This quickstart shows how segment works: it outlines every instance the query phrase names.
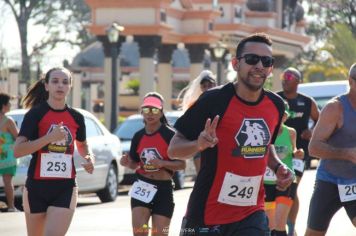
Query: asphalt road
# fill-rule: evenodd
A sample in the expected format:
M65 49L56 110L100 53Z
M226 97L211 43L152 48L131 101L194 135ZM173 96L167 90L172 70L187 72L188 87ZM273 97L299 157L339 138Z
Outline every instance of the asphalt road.
M116 201L112 203L101 204L98 198L94 195L90 195L80 196L79 203L69 230L67 236L92 236L103 235L107 236L116 235L124 236L128 235L132 235L131 224L131 214L129 200L126 189L120 189L120 195ZM298 235L304 235L307 218L309 202L313 188L315 176L315 171L307 171L304 176L298 190L300 198L300 209L297 221L296 229ZM0 236L7 236L26 235L25 221L23 212L15 213L5 213L3 211L0 215ZM187 188L183 190L175 191L174 195L176 206L171 225L169 236L179 236L181 220L185 212L187 202L193 183L189 182ZM356 236L356 231L346 214L346 212L342 209L334 216L326 236Z

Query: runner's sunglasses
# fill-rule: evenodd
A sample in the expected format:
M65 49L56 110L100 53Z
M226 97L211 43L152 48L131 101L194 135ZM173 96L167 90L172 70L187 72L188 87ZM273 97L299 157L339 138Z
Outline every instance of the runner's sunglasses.
M273 57L265 56L261 56L254 54L246 54L238 58L238 60L244 58L246 63L249 65L256 65L260 60L262 63L263 67L269 67L273 66L274 62L274 58Z
M160 109L152 107L143 107L142 109L142 113L146 114L150 113L150 112L154 114L158 114L160 111Z

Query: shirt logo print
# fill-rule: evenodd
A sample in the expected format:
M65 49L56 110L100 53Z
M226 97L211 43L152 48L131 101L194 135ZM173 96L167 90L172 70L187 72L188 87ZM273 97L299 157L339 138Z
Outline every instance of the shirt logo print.
M235 137L235 140L238 146L237 153L235 149L233 152L233 155L236 156L236 154L244 156L246 158L263 158L267 151L267 147L270 141L271 134L268 127L266 123L263 119L250 118L250 119L246 118L248 119L244 119L240 128Z

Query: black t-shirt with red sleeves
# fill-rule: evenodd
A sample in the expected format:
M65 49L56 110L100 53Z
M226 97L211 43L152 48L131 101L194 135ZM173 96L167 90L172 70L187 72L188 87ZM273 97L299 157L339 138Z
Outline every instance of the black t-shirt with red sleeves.
M60 123L63 122L63 126L66 132L66 139L61 142L50 143L39 150L32 154L32 158L28 170L28 181L36 180L47 181L52 181L54 180L74 183L75 175L76 174L75 170L73 157L74 147L74 141L77 140L82 142L86 140L86 133L84 119L83 115L74 109L67 106L62 110L55 110L50 107L47 102L44 102L32 108L25 114L23 122L18 136L24 136L30 141L35 140L47 134ZM41 169L41 154L45 154L47 153L58 153L69 154L71 158L72 172L70 178L46 177L41 177L40 173Z
M132 160L139 163L141 167L137 171L137 173L141 174L149 172L157 171L159 170L155 168L150 164L150 160L157 158L164 160L172 160L168 156L167 152L170 141L175 133L175 131L170 127L166 125L162 124L159 129L155 132L151 134L147 134L144 128L135 133L132 140L130 150L130 156Z
M207 118L213 119L216 115L221 116L216 130L216 134L219 141L215 147L204 150L201 154L201 169L197 177L188 205L186 216L193 224L201 226L208 225L226 224L238 221L255 212L264 208L264 196L263 179L256 183L260 190L255 193L257 198L255 205L244 206L218 201L219 197L222 191L223 182L227 175L240 176L249 178L256 176L263 177L267 163L268 147L275 141L284 111L283 100L273 92L263 90L257 102L250 102L244 101L236 95L234 84L230 83L222 87L218 87L204 93L198 100L175 124L176 130L190 140L196 140L204 128ZM231 189L230 196L241 194L241 198L250 196L243 191L238 193L236 189Z

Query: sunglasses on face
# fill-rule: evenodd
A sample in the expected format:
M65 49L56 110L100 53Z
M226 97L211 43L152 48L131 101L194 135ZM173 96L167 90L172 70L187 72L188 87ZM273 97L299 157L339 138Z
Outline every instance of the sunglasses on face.
M284 74L282 78L283 80L287 81L298 80L298 78L292 73L287 72L285 73Z
M143 109L142 107L142 112L143 114L147 114L151 112L151 113L156 114L158 114L160 111L160 109L151 107L144 107Z
M269 67L273 66L274 60L274 58L273 57L265 56L261 56L254 54L246 54L238 58L238 60L242 59L243 57L245 60L246 64L251 65L255 65L259 63L261 60L263 67Z

